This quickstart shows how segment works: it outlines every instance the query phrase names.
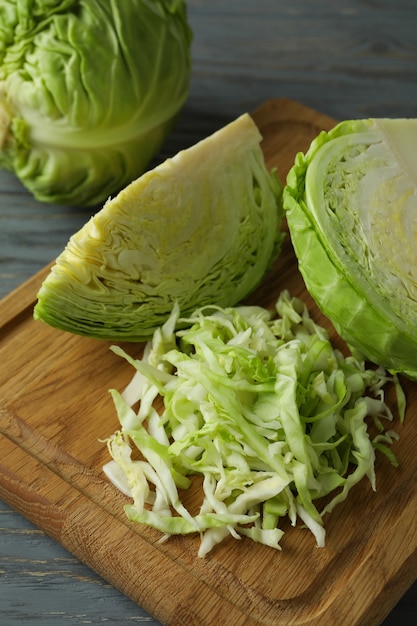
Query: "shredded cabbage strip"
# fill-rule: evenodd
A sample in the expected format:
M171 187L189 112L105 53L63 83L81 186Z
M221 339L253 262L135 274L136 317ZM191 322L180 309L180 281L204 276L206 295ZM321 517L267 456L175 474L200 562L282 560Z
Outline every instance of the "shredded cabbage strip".
M118 345L111 348L137 370L124 392L110 389L121 428L106 440L112 460L102 468L110 480L132 500L124 508L129 519L157 528L164 536L199 533L201 540L198 554L203 557L228 535L237 539L243 536L276 549L281 549L280 520L287 517L294 527L299 519L311 532L320 548L325 545L324 515L345 499L353 486L366 476L375 490L375 449L382 451L394 465L396 460L390 446L399 436L383 426L382 417L392 423L393 415L385 401L383 387L390 380L400 392L398 380L381 369L367 369L357 356L345 356L333 347L325 330L313 321L302 301L283 290L277 301L275 312L256 306L244 306L224 309L214 306L199 308L190 318L181 318L179 309L175 306L168 321L155 332L141 359L133 359ZM202 477L200 509L192 514L182 501L195 475ZM371 440L367 422L369 415L377 427L377 435ZM162 413L156 410L155 401L159 395L163 401Z

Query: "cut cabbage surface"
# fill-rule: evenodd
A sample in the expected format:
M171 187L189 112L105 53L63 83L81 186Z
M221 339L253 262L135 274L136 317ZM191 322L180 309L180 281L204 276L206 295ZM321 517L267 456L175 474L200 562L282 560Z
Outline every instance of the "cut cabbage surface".
M415 155L417 143L417 119L368 119L342 122L329 132L323 132L314 140L306 154L298 154L294 165L288 176L284 194L284 204L292 241L307 288L324 314L331 320L341 337L368 359L393 371L417 378L417 164Z
M54 327L77 334L114 340L141 341L150 337L153 331L168 318L176 302L184 315L205 304L234 306L256 287L280 251L282 236L282 186L275 172L267 170L260 144L262 138L252 118L245 114L230 124L188 149L184 150L134 181L112 199L71 238L41 287L34 313L35 319L40 319Z

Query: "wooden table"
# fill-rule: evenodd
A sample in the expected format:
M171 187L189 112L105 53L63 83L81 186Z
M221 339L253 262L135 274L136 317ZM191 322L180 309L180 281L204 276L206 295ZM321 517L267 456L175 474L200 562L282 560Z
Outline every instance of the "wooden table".
M252 110L268 99L280 97L293 99L337 119L377 116L414 117L417 111L417 47L415 7L414 0L399 0L395 3L383 0L367 3L351 0L339 4L328 0L283 2L246 0L213 1L189 0L189 20L194 33L193 53L194 65L189 98L176 128L164 146L160 158L171 155L210 133L243 112ZM0 625L7 626L29 622L35 626L54 624L159 624L146 612L116 590L7 505L0 501ZM89 218L89 211L41 204L30 197L12 175L0 171L0 297L4 297L58 255L68 238ZM417 585L414 585L385 620L383 625L414 624L417 613Z

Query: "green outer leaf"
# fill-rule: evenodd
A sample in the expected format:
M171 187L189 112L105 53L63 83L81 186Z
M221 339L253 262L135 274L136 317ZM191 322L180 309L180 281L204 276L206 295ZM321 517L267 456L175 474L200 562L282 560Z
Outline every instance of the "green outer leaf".
M323 217L324 209L319 203L307 202L306 178L309 167L316 161L320 161L320 150L323 145L340 136L369 131L370 121L344 122L328 133L322 133L315 139L306 155L299 153L289 173L284 191L283 201L293 246L298 259L299 267L307 288L321 310L331 321L339 334L351 347L355 348L368 359L394 372L401 372L413 379L417 378L417 337L415 327L399 316L390 308L390 303L375 290L371 274L367 276L337 244L331 224ZM323 180L316 178L314 185L321 187Z

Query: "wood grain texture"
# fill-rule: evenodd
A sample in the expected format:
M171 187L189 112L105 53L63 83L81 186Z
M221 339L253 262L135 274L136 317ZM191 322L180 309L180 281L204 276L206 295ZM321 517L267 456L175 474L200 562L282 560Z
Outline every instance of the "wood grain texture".
M127 499L106 481L101 468L109 457L103 439L117 428L115 412L105 391L112 386L122 390L132 375L129 366L110 351L108 342L91 340L60 332L32 319L32 308L46 268L5 299L0 308L0 361L9 365L0 375L0 437L2 456L0 463L0 496L92 569L165 624L208 626L214 622L238 626L246 624L255 626L303 624L330 626L339 621L352 624L379 624L414 580L417 563L417 522L413 513L417 505L414 456L417 435L408 419L401 432L401 445L396 445L401 470L395 470L385 458L377 461L377 474L380 484L375 495L366 482L326 520L328 535L326 548L318 551L311 535L300 528L286 528L282 554L244 540L228 539L205 559L196 558L198 537L176 537L161 544L159 532L127 521L122 508ZM252 112L264 138L262 143L267 164L285 177L298 150L305 150L320 130L333 127L335 120L295 102L281 99L267 102ZM280 290L285 289L304 298L317 321L328 326L336 341L334 332L307 295L288 238L278 261L249 301L272 307ZM416 387L406 384L411 411L416 401ZM192 507L198 500L197 490L185 494L185 504ZM141 354L142 344L126 344L126 349L135 356Z
M190 95L176 128L161 151L160 160L203 137L244 111L252 110L265 100L277 97L292 98L338 119L368 116L415 116L417 107L417 50L415 0L349 0L339 3L329 0L296 0L288 4L271 0L211 0L188 0L189 14L194 33L193 52L193 73ZM28 623L38 626L46 624L101 624L160 623L93 572L7 505L0 503L0 625L7 626ZM30 197L12 175L0 171L0 297L4 297L54 258L61 250L69 236L89 218L89 211L41 204ZM384 626L414 625L417 613L417 586L414 585L384 622ZM0 361L0 370L8 366Z

